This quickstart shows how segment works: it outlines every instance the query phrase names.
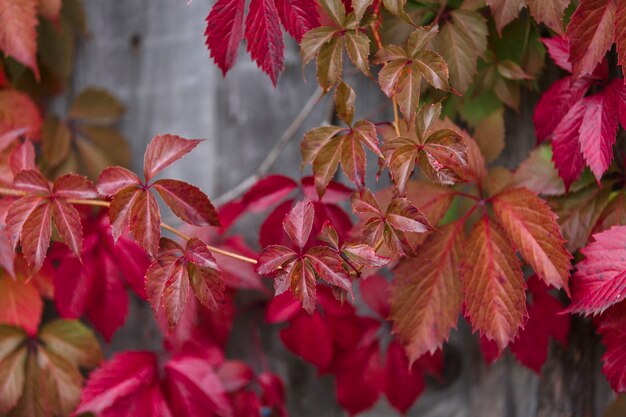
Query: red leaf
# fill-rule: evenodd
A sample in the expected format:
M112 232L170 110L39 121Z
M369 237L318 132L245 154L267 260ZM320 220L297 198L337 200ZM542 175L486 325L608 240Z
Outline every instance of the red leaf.
M52 210L50 204L42 204L33 210L24 223L21 235L22 249L25 257L31 267L35 270L40 269L45 259L50 242L52 231Z
M556 216L545 202L532 192L524 188L518 188L502 192L493 197L493 204L495 215L509 237L540 278L547 284L569 292L568 285L569 270L571 269L571 255L565 248L565 241L561 235Z
M174 135L167 134L155 136L147 146L144 156L144 172L145 180L148 181L164 169L187 154L203 141L199 140L190 140Z
M130 186L116 193L112 200L108 210L108 215L111 225L111 229L113 237L116 240L122 235L129 224L130 216L130 211L140 194L140 189L134 186Z
M542 96L535 108L533 119L535 126L535 131L539 142L546 140L551 136L571 108L583 98L591 85L591 80L587 78L574 79L571 77L566 77L555 82Z
M262 275L266 275L274 273L285 265L290 263L296 259L298 255L292 250L283 246L277 245L271 245L264 248L258 260L257 268L257 272Z
M418 257L403 260L394 271L395 278L391 287L391 312L390 317L394 323L393 331L397 333L408 354L411 363L427 352L435 352L448 338L451 330L456 327L463 303L462 284L458 276L458 264L463 248L463 223L455 222L433 233L419 249Z
M246 205L247 210L254 212L260 212L272 207L297 188L298 184L289 177L278 175L270 175L260 180L247 191L242 198L242 202Z
M424 390L425 386L422 373L418 370L416 366L411 367L407 356L402 346L398 343L394 341L390 343L387 351L385 387L385 393L390 404L399 412L404 415Z
M176 415L195 417L204 417L208 413L221 417L232 417L232 410L221 383L209 362L204 358L179 355L171 359L164 368L168 379L168 393L172 403L172 409Z
M315 3L308 0L276 0L276 7L280 16L281 21L286 30L295 38L298 43L301 41L303 35L310 30L320 25L318 11Z
M114 167L108 167L100 174L97 187L99 193L105 196L111 197L126 188L135 185L140 185L141 182L137 175L123 167L116 166Z
M141 299L146 299L145 288L145 275L150 263L149 258L144 250L134 242L124 237L122 237L114 243L113 254L116 264L123 276L125 281L135 292Z
M531 294L531 301L528 307L529 318L519 336L510 346L511 350L518 360L524 365L538 373L545 362L548 354L549 344L549 338L553 337L566 346L570 327L570 315L562 314L564 307L557 299L550 295L548 288L535 275L526 281Z
M154 256L158 250L160 235L160 213L157 201L152 193L147 190L139 190L129 212L129 226L135 240L150 254Z
M573 66L573 74L578 77L590 74L600 62L613 43L614 36L615 0L581 0L567 27L566 35L570 44L570 56L569 60Z
M219 226L218 214L207 196L198 188L190 184L181 181L169 179L163 179L154 183L153 187L177 216L186 222L198 226Z
M38 194L42 196L47 196L50 194L51 190L48 180L37 170L24 170L15 175L14 184L15 188L31 193Z
M599 314L614 304L621 302L624 298L624 290L626 286L626 265L624 243L626 239L626 226L618 226L594 235L594 241L581 250L586 259L577 264L577 268L572 281L572 303L567 310L571 312L581 312L587 314Z
M247 41L247 49L252 58L263 71L269 75L274 85L276 85L278 77L284 66L283 61L284 46L280 24L279 15L273 0L252 0L250 4L245 29L245 37Z
M352 291L352 282L350 277L347 272L343 269L343 260L334 252L330 248L317 246L309 250L305 256L305 258L308 262L315 270L319 277L333 286L338 287L347 292L350 297L354 298Z
M603 363L602 370L606 376L612 388L617 392L626 392L626 357L624 354L624 347L626 343L626 303L623 302L612 307L597 319L597 331L602 337L602 342L606 349L602 359Z
M383 277L379 275L373 275L360 281L360 288L361 296L366 305L382 319L385 320L388 318L390 312L389 293L389 282Z
M93 199L98 197L95 187L92 182L85 177L75 174L67 174L58 178L53 185L53 192L55 196L70 199Z
M616 14L615 21L615 39L616 47L618 58L618 62L622 67L622 73L626 72L625 71L626 65L626 2L623 0L617 0Z
M481 334L496 342L501 351L505 349L509 343L515 339L527 316L525 301L525 285L521 268L514 251L503 232L498 225L487 217L483 217L475 225L465 246L465 252L461 262L460 272L465 286L465 294L466 314L469 318L475 330L480 330Z
M278 206L270 213L261 226L259 234L259 243L262 248L274 244L279 244L287 246L292 244L288 236L286 236L282 227L282 223L291 210L294 202L293 200L287 200Z
M32 69L37 79L39 79L39 72L37 66L36 56L37 48L37 35L36 28L38 23L37 18L37 0L1 0L0 5L2 12L0 15L0 50L5 54L12 57L24 65Z
M116 415L113 411L118 407L132 405L131 399L136 399L157 383L158 375L156 357L153 353L137 351L127 351L129 352L118 353L90 374L87 384L82 393L80 403L75 413L79 414L89 412L101 415ZM156 417L156 414L147 414L148 417Z
M336 373L337 399L340 405L351 414L354 415L371 408L377 401L384 385L385 376L380 354L380 349L378 343L373 343L366 347L361 348L348 357Z
M56 199L52 201L52 207L55 226L61 237L63 242L72 250L76 257L80 258L81 256L83 233L79 214L73 206L63 199Z
M237 59L239 45L243 37L243 23L245 4L245 0L218 0L213 7L206 19L207 23L205 34L207 46L213 59L225 75L228 71L235 63Z
M340 183L333 181L329 183L322 198L320 198L314 186L314 179L312 176L302 177L301 183L306 197L312 201L316 201L318 200L327 204L338 203L347 200L352 195L354 190Z
M26 138L37 142L41 137L42 117L37 106L27 94L11 89L5 89L0 91L0 137L6 133L19 129L19 135L25 134ZM0 50L2 42L0 39ZM27 0L24 3L31 1Z
M312 315L300 314L291 319L288 327L281 330L280 337L287 348L305 360L313 364L322 372L326 371L330 365L333 357L333 350L332 339L326 324L319 312L315 311Z
M86 269L85 275L92 274L94 278L89 301L87 303L85 309L88 317L93 324L102 334L106 341L110 341L115 331L123 325L126 319L128 312L128 298L127 293L120 278L119 271L116 266L117 260L108 255L100 254L96 253L90 260L90 268Z
M20 238L25 222L31 214L42 202L42 198L40 197L31 195L23 197L17 200L10 206L6 217L5 230L12 250L14 251Z
M570 73L572 72L572 65L569 60L570 52L569 42L564 38L560 36L556 36L549 38L541 38L542 43L546 46L548 53L557 66Z
M275 296L270 302L265 313L266 321L271 324L279 323L290 320L301 312L300 304L291 293L285 291L285 293Z
M552 136L553 154L553 160L561 178L563 179L567 191L571 184L579 178L584 168L584 159L580 149L579 138L579 132L585 111L584 101L580 100L574 104L563 118L554 131Z
M0 277L0 304L2 307L0 310L0 323L12 325L23 328L29 335L34 336L37 334L43 308L43 303L37 290L32 282L23 282L21 278L17 279L13 279L5 275Z
M587 97L583 99L585 110L579 132L581 150L587 164L591 169L599 184L604 173L608 168L613 158L613 145L616 140L617 126L618 122L615 110L616 106L611 91L606 90L597 94Z
M26 140L15 147L11 152L9 159L9 164L13 173L16 174L25 170L36 170L37 168L35 162L35 150L32 141Z
M283 222L283 227L285 231L296 246L301 249L304 247L309 238L313 224L314 216L314 211L313 204L308 201L302 201L297 203L285 218Z

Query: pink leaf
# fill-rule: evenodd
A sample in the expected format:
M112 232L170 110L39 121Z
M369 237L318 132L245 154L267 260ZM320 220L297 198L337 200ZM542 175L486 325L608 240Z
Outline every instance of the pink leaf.
M58 197L70 199L92 199L97 198L98 195L92 182L88 178L75 174L67 174L58 178L53 185L53 193Z
M615 103L612 99L612 95L610 91L604 91L597 94L587 97L583 99L585 111L580 128L579 135L582 154L593 173L599 183L604 173L608 168L613 158L613 145L616 140L617 126L618 122L615 110Z
M275 0L279 15L282 23L286 30L295 38L297 42L300 42L304 34L310 30L320 25L316 4L308 0Z
M389 296L389 282L383 277L379 275L374 275L360 280L360 289L363 300L369 308L376 313L377 313L380 318L385 319L389 316L390 311Z
M613 390L617 392L626 392L626 356L623 351L626 345L626 303L623 302L612 307L597 319L597 332L602 336L602 342L606 349L602 359L603 363L602 370L606 376Z
M50 242L52 231L52 210L50 204L42 204L33 210L24 224L23 229L21 234L22 248L25 257L31 267L35 270L40 269L45 259Z
M157 201L152 193L147 190L142 190L137 192L137 198L135 198L129 212L129 226L135 240L151 255L156 255L158 249L160 236L160 213Z
M158 382L158 374L156 357L153 353L137 351L129 351L117 354L107 361L99 368L90 374L87 384L82 393L80 403L75 413L79 414L89 412L97 414L110 415L105 413L120 404L129 405L129 398L134 398Z
M547 48L548 53L557 66L570 73L572 72L572 65L569 61L570 54L568 41L564 38L560 36L556 36L549 38L542 38L541 40Z
M148 181L164 169L183 157L196 147L202 140L190 140L174 135L167 134L155 136L147 146L144 156L144 172L145 180Z
M79 214L73 206L63 199L55 199L52 203L52 207L55 226L61 237L63 242L72 250L76 257L80 258L82 248L83 232Z
M585 111L584 101L580 100L572 107L563 118L554 131L552 136L553 152L553 160L561 178L563 179L566 189L581 176L584 166L584 159L580 149L579 138L579 132Z
M15 175L14 185L17 189L31 193L47 196L51 190L47 179L37 170L24 170Z
M245 5L245 0L218 0L213 7L206 19L207 23L205 34L207 46L213 59L225 75L228 71L236 63L239 45L243 37L243 21Z
M13 173L16 174L22 171L27 170L36 170L35 157L35 150L33 145L31 141L27 140L22 143L18 144L12 151L9 158L9 164Z
M626 286L626 252L624 244L626 240L626 226L618 226L594 235L594 241L580 251L586 258L577 264L577 269L573 277L572 296L572 304L567 309L571 312L582 312L586 314L599 314L614 304L621 302L624 298Z
M264 248L258 260L257 272L262 275L266 275L274 273L280 268L296 259L298 255L292 250L286 247L278 245L271 245Z
M283 222L283 228L297 247L301 249L304 247L308 239L312 229L314 218L314 211L313 204L308 201L301 201L293 208L285 218Z
M288 327L281 330L280 337L286 347L300 357L316 366L322 371L327 370L333 357L333 350L332 339L326 324L320 313L316 311L310 316L306 314L298 314L291 320Z
M539 142L546 140L550 137L571 108L573 106L584 97L591 85L591 81L587 78L574 79L571 77L566 77L555 82L542 96L535 108L533 119L535 126L535 131Z
M263 71L269 75L274 85L276 85L278 77L284 66L283 61L284 47L278 12L273 0L252 0L250 4L248 15L246 19L245 36L247 43L247 49L252 58Z
M260 180L247 191L242 198L242 201L250 212L260 212L273 206L279 202L290 193L297 188L297 183L288 177L277 175L271 175Z
M186 222L198 226L219 226L218 214L207 196L198 188L185 182L171 179L163 179L154 183L153 187L177 216Z
M15 250L19 241L25 223L30 215L42 202L42 198L37 196L25 196L13 202L13 203L9 208L6 216L5 227L6 227L5 231L9 241L12 250Z
M123 189L135 185L140 185L141 182L137 175L123 167L116 166L106 168L100 175L97 187L99 193L105 196L111 197Z

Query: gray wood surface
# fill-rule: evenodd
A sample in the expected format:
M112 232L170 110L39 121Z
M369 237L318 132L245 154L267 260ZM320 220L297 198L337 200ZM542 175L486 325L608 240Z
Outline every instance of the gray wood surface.
M156 133L174 133L185 137L208 139L193 154L167 171L169 176L182 178L199 186L212 198L226 192L252 173L315 89L315 79L310 74L308 84L303 81L297 49L291 41L287 41L286 66L276 89L248 58L242 47L237 66L224 79L213 64L204 45L204 20L213 1L195 0L188 5L184 0L84 0L92 37L79 45L73 91L92 85L108 88L126 104L127 112L119 127L132 144L135 170L140 168L145 145ZM432 417L532 417L600 416L611 395L603 378L598 373L598 352L596 340L584 333L586 339L573 341L570 351L555 347L543 378L521 367L508 355L492 367L485 366L469 328L463 323L453 335L450 349L452 373L449 383L442 387L430 386L411 411L409 416ZM273 370L285 377L288 388L288 402L291 415L295 417L343 415L334 400L332 381L329 377L318 377L313 369L280 346L274 327L264 333ZM160 338L148 306L133 298L129 320L106 349L108 353L121 349L159 349ZM501 161L511 168L524 158L534 143L530 108L536 97L526 94L521 112L507 116L507 147ZM358 110L377 121L385 118L378 109L383 98L369 80L356 78L350 81L359 86ZM285 149L272 171L298 177L300 160L297 139ZM255 317L245 317L240 320L232 345L233 354L246 356L247 327ZM323 101L306 121L297 138L306 130L321 123L327 111ZM382 399L376 409L366 414L370 417L395 416Z

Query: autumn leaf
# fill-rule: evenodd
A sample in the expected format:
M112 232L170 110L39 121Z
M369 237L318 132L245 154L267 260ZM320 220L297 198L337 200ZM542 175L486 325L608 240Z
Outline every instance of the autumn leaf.
M88 87L80 92L72 102L68 111L68 118L81 122L102 123L116 121L121 117L124 111L124 107L115 96L106 90L100 88Z
M574 76L578 77L590 74L600 62L615 40L614 25L616 9L615 0L583 0L579 4L571 18L566 31L566 36L570 43L570 55L569 60L572 64Z
M263 71L269 75L272 82L276 85L279 73L283 70L284 48L280 26L280 19L275 5L273 0L252 0L250 4L249 11L247 16L244 35L247 42L247 50L252 58Z
M397 333L406 350L411 363L427 352L434 352L447 340L450 330L456 326L463 302L462 285L457 273L463 238L462 224L457 222L445 226L430 236L420 248L417 257L404 260L394 271L395 278L391 287L391 319L394 323L394 332Z
M30 335L36 335L37 333L43 309L43 302L33 282L26 282L25 271L20 271L15 279L4 274L0 278L0 302L4 306L0 311L0 323L7 324L23 328Z
M199 140L190 140L174 135L157 135L151 140L146 149L144 156L144 174L146 182L150 180L164 169L187 154L203 141Z
M28 95L13 89L2 89L0 92L0 137L12 131L16 131L17 135L12 135L5 140L0 141L0 150L6 148L13 140L19 136L24 135L29 139L36 141L40 140L42 124L42 116L37 106Z
M204 34L206 38L206 44L210 52L211 56L222 71L224 75L233 67L237 59L239 45L243 37L243 25L245 4L245 0L218 0L214 5L206 19L207 26Z
M451 84L461 93L465 92L472 82L477 69L478 58L483 55L486 49L488 32L485 18L475 11L461 9L451 11L449 20L442 24L440 32L434 40L434 44L449 66Z
M34 73L36 78L39 79L39 70L37 66L36 56L37 48L37 12L38 0L3 0L0 4L2 11L0 14L0 50L5 54L12 57L24 65L30 68Z
M448 66L442 57L436 53L426 48L427 44L436 36L436 28L425 29L419 27L411 35L403 47L391 44L378 51L374 63L384 65L379 74L379 83L382 91L389 97L393 97L397 100L403 115L408 120L412 120L418 106L420 91L420 84L422 79L435 88L446 91L449 89L448 80Z
M185 248L166 238L162 238L160 254L150 266L146 274L146 293L155 313L159 314L160 308L164 309L170 328L176 327L186 307L190 288L193 290L199 301L209 309L217 310L224 297L224 283L219 269L213 256L204 242L196 238L187 241Z
M520 263L506 235L497 223L485 216L476 223L469 236L461 262L460 274L464 284L465 304L466 314L472 324L473 328L489 339L495 341L502 352L515 338L522 327L527 316L525 300L525 285Z
M306 201L301 201L284 217L283 228L296 247L296 251L281 245L271 245L264 248L259 257L257 268L258 273L262 275L276 275L275 282L276 295L282 294L289 287L296 299L300 301L307 312L312 315L316 305L316 290L315 285L317 276L333 286L352 294L352 283L349 276L343 266L343 261L338 254L325 247L314 247L304 251L304 246L308 240L312 229L315 214L313 203Z
M623 259L623 244L626 227L622 226L617 226L593 236L594 240L580 251L586 258L577 264L577 269L572 280L572 303L568 310L572 312L581 312L588 315L601 313L613 305L622 301L624 287L626 283L626 265Z
M602 343L606 349L602 359L602 372L605 374L612 389L618 392L622 392L626 391L626 364L624 360L624 343L626 339L626 334L624 331L624 327L626 316L626 304L622 302L612 307L599 317L596 320L597 331L602 338Z
M565 248L565 241L561 235L557 221L557 217L545 202L538 197L532 192L524 188L519 188L504 191L493 197L494 212L507 235L515 244L523 256L540 278L547 284L559 289L563 288L568 292L568 282L571 255Z
M276 6L282 23L286 30L300 43L304 34L310 30L319 26L319 16L315 5L309 1L305 0L276 0Z

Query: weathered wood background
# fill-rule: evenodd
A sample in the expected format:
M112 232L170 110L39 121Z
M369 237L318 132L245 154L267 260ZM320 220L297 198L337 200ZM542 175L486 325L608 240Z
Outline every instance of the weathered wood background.
M308 84L303 80L296 46L289 39L286 52L286 68L275 89L241 49L239 62L225 79L211 61L204 45L204 20L213 2L209 0L195 0L189 4L182 0L84 0L91 36L78 47L73 92L93 84L115 92L128 108L119 127L130 141L134 155L135 170L140 168L144 149L150 138L157 133L174 133L185 137L208 139L197 150L169 171L169 175L196 183L213 199L229 190L253 172L314 92L316 85L312 75ZM599 349L588 324L579 321L569 350L554 347L542 378L521 367L509 355L490 368L485 366L469 328L464 324L454 333L448 353L448 382L443 386L430 386L408 415L424 417L600 417L612 396L604 379L598 372ZM276 329L268 329L267 341L272 368L284 377L288 388L288 405L293 417L344 415L334 401L332 381L329 377L317 377L314 370L281 347L276 338ZM107 349L108 354L120 349L159 349L160 338L147 305L134 299L127 325L118 332ZM525 157L534 142L530 110L537 97L526 93L521 112L507 116L507 147L500 161L512 168ZM384 99L369 80L355 79L350 82L358 87L357 110L375 120L386 119L379 109ZM288 144L271 171L297 177L299 173L298 139ZM317 106L295 137L299 139L305 130L320 124L329 112L325 98ZM246 356L246 331L235 333L232 352ZM375 410L365 415L372 417L396 415L382 399Z

